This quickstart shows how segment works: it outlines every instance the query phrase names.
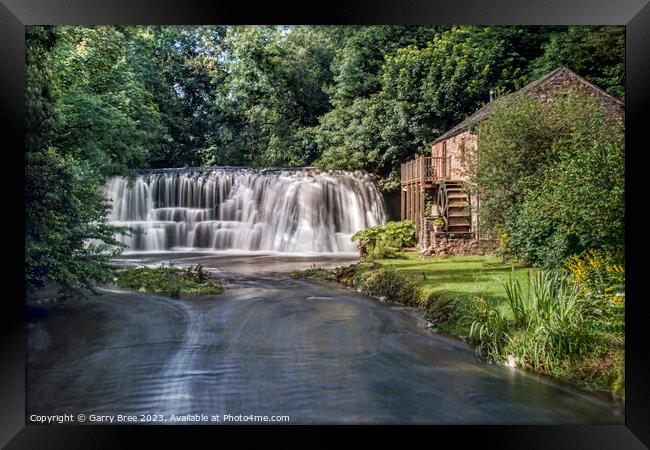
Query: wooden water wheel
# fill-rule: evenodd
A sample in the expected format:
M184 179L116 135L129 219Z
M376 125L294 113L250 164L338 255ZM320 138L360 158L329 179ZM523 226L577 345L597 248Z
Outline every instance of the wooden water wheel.
M445 182L441 180L438 191L437 204L437 210L438 216L442 217L444 221L443 230L447 229L448 200L448 194Z

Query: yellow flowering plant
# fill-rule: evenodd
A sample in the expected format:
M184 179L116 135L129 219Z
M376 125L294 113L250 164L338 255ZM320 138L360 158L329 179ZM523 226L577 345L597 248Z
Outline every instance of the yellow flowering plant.
M586 295L595 295L615 304L620 305L624 304L625 292L625 272L624 265L619 261L623 261L623 254L612 254L601 251L590 249L580 255L575 255L571 256L565 265L565 269L570 273L574 281L583 291Z

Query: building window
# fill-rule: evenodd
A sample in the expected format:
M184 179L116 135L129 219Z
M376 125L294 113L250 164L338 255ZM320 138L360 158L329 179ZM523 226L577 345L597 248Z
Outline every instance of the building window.
M464 162L466 154L466 138L464 137L462 138L461 139L460 146L460 150L461 158Z

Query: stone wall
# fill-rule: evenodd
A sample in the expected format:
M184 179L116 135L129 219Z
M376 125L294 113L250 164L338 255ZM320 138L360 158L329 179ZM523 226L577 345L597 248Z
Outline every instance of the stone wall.
M497 242L492 240L463 239L445 238L440 237L431 242L428 247L419 253L423 256L442 256L465 255L481 255L492 254L498 246Z
M437 143L432 146L432 157L443 157L446 153L446 157L451 157L451 166L447 175L447 179L460 180L465 180L469 177L468 166L470 159L475 153L477 142L476 135L468 131L464 131L443 141Z

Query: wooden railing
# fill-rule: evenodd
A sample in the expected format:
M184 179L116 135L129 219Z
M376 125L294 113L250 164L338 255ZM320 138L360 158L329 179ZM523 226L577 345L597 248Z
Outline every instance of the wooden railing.
M450 179L451 157L422 157L422 156L401 165L401 182L404 183L416 181L429 182L439 179Z

